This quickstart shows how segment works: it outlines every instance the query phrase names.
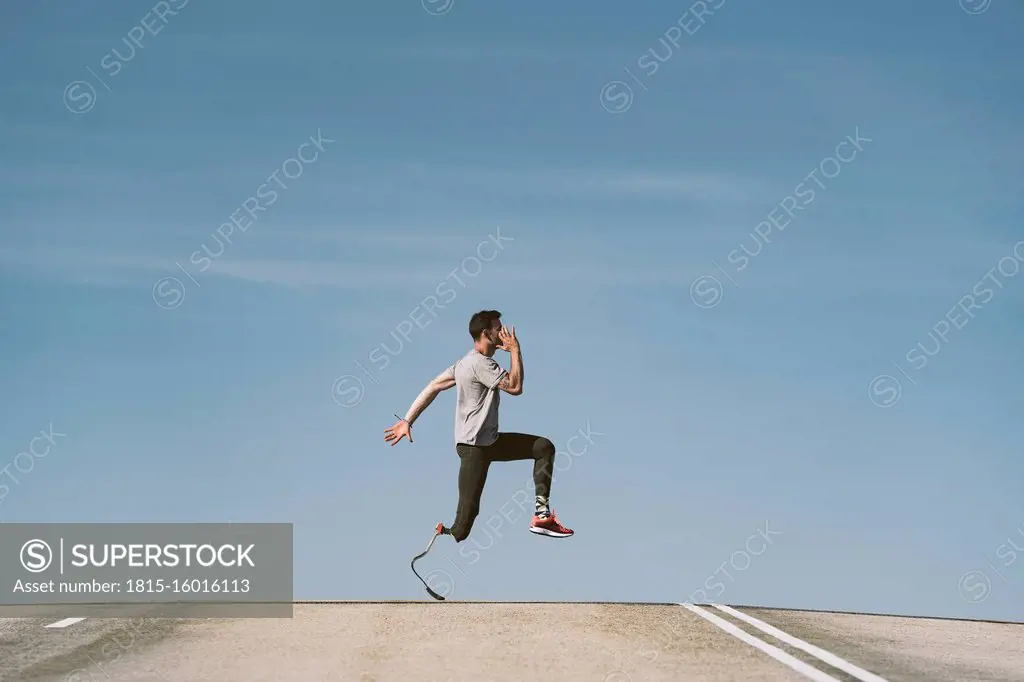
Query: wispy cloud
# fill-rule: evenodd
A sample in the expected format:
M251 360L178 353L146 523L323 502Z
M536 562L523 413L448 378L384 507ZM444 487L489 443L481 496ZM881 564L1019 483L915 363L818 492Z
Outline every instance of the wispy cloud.
M279 53L281 44L289 45L288 58L319 57L323 59L336 59L342 55L374 60L391 59L414 61L451 61L462 62L489 61L542 62L554 65L575 58L591 59L602 54L602 48L567 47L563 44L542 45L488 44L444 44L414 43L409 41L393 42L346 40L336 44L309 40L306 34L301 33L290 36L283 32L272 34L225 34L211 35L194 33L174 36L175 47L191 54L200 53L231 59L241 59Z
M645 172L638 172L600 175L578 179L576 188L583 191L608 192L629 196L656 198L661 197L682 197L712 201L751 200L757 196L755 190L760 189L750 182L734 177L710 173ZM567 191L572 191L572 185L563 188Z
M769 193L763 180L714 170L663 168L600 168L582 167L554 168L549 165L541 167L507 166L502 168L470 165L441 165L423 162L403 162L390 168L390 182L396 182L395 173L399 173L404 181L424 189L435 187L448 191L463 189L486 195L543 195L570 198L586 197L590 199L617 198L677 199L715 202L764 200Z
M378 262L287 260L214 260L206 271L194 274L199 277L211 276L290 288L333 288L359 290L371 288L404 290L414 286L435 287L460 266L460 260L432 257L429 262L418 261L414 264L390 262L386 255ZM185 278L175 261L142 254L121 254L83 250L24 250L0 249L0 265L37 275L50 275L79 282L91 277L106 277L108 281L128 284L131 280L110 276L130 273L154 275L176 273L179 278ZM624 267L617 269L586 263L551 260L524 266L495 262L486 264L479 276L510 284L527 284L578 283L589 285L669 284L680 285L692 280L696 269L672 267ZM462 279L473 279L463 273Z
M379 44L365 48L377 57L386 57L411 60L432 60L469 62L478 61L528 61L555 64L564 62L574 58L592 58L600 52L579 49L575 50L555 46L539 47L530 47L510 45L413 45L403 44L390 46Z
M462 231L457 231L446 225L419 224L414 228L405 223L351 224L344 226L310 228L301 232L301 238L314 244L332 245L349 250L358 248L383 254L400 252L404 255L413 252L421 254L425 251L448 253L458 249L459 244L473 244L472 240L480 238L479 226L475 225ZM287 236L294 239L296 233L292 230L276 230L271 233L277 236Z
M552 287L570 290L618 290L634 287L676 290L683 298L695 277L715 273L707 262L696 262L693 257L675 262L671 252L660 263L631 257L628 248L620 259L601 251L584 254L561 248L540 259L534 251L525 260L508 253L509 259L486 263L477 275L471 276L460 270L462 260L434 253L427 258L393 260L386 252L374 260L332 260L287 259L215 260L204 273L193 272L197 277L291 290L337 290L372 297L377 291L426 296L447 279L449 287L469 286L485 288L510 286L548 293ZM972 263L958 263L954 273L929 265L931 258L908 262L904 256L894 255L883 264L872 254L858 253L806 259L801 267L766 267L742 286L747 293L779 300L801 295L809 301L831 301L850 296L866 296L865 305L878 305L900 299L941 307L974 284L1007 248L982 255L977 252L991 250L974 245ZM158 277L171 276L185 281L186 276L172 260L142 253L122 253L76 249L49 249L27 250L0 249L0 265L8 276L19 274L63 281L76 286L113 286L148 289ZM1006 295L1017 301L1020 291L1009 286ZM876 267L888 273L885 277L875 276ZM808 291L807 282L815 282L815 287ZM471 255L472 243L464 255Z
M531 166L512 164L499 167L468 162L460 164L441 164L420 160L396 159L385 162L339 161L324 177L312 178L307 184L325 195L336 197L352 194L359 197L378 196L394 197L396 192L411 193L421 192L436 196L469 193L478 199L530 196L566 199L649 199L709 202L741 202L770 200L775 194L766 190L766 180L721 171L696 168L615 168ZM66 164L34 165L29 168L0 167L0 180L7 188L44 189L59 192L119 193L129 189L192 185L201 178L234 190L237 184L262 181L264 175L254 174L251 165L223 161L211 167L139 172L116 167L76 166Z
M436 262L428 265L400 266L373 265L362 263L332 263L301 261L215 261L207 273L254 282L298 288L338 288L363 290L368 287L406 290L413 286L435 287L460 266L458 262ZM534 284L538 285L579 283L585 285L681 285L692 280L693 274L677 268L628 268L618 269L598 268L584 264L541 263L522 266L487 264L479 277L508 284ZM470 279L464 272L460 276L463 280Z
M31 271L66 271L78 270L83 271L92 269L100 271L121 270L146 272L151 271L169 270L175 268L174 261L143 254L131 254L69 248L0 248L0 263L6 268L19 268Z

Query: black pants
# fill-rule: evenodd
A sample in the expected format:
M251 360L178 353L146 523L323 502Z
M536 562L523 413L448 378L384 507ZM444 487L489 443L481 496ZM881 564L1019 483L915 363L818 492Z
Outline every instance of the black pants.
M549 498L555 454L554 444L547 438L521 433L499 433L497 440L489 446L477 446L458 443L456 449L461 461L458 483L459 497L456 518L451 528L451 534L458 543L466 539L479 512L479 506L487 475L491 462L502 461L534 460L533 475L536 495Z

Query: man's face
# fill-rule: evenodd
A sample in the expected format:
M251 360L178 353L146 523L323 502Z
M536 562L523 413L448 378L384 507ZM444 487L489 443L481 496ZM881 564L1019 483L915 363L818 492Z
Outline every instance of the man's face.
M493 320L490 328L484 332L484 336L490 343L491 347L499 347L500 344L499 332L503 326L499 320Z

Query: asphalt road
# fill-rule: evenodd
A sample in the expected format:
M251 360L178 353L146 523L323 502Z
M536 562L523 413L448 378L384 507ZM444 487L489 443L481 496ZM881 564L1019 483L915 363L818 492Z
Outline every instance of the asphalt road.
M291 619L82 619L26 618L0 620L0 679L4 682L275 682L286 681L427 682L544 680L548 682L676 682L682 680L726 680L938 682L972 680L1024 682L1024 624L1015 624L671 604L513 603L459 602L327 602L297 604Z

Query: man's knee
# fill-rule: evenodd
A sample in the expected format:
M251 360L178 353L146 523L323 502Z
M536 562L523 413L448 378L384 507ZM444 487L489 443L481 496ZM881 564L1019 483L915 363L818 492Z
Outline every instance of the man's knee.
M539 437L534 444L534 450L538 459L554 459L556 450L552 441L544 437Z

